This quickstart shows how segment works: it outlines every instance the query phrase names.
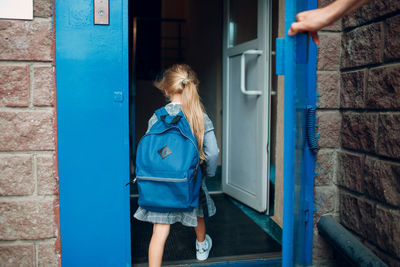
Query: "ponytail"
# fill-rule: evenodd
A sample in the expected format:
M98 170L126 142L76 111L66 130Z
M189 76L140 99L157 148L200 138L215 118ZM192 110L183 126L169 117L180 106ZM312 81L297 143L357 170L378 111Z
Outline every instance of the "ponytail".
M198 90L199 82L195 73L187 64L175 64L164 72L164 74L161 80L154 82L154 85L164 93L168 98L176 94L181 94L181 108L191 128L192 132L196 138L199 152L200 160L202 161L207 159L203 150L204 132L204 114L203 116L204 108L199 98Z
M189 80L186 85L182 93L182 110L186 117L188 121L192 131L196 137L198 145L200 157L201 161L206 159L203 149L204 133L204 117L203 113L204 109L202 104L201 104L196 85Z

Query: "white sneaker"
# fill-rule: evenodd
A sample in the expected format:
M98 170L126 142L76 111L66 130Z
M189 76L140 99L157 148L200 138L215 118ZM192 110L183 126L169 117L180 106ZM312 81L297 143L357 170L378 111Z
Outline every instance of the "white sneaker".
M206 234L206 237L204 241L203 242L199 242L196 238L196 254L197 260L203 261L207 259L209 255L209 253L212 247L212 240L208 234Z

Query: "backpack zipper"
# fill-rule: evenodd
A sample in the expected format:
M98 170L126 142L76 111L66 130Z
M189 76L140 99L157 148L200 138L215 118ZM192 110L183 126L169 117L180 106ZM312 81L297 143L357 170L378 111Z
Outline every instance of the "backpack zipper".
M199 151L197 145L187 136L183 133L179 127L170 127L164 130L164 131L153 133L148 133L144 135L141 139L143 139L144 137L145 136L155 134L161 134L169 130L174 128L177 129L178 129L182 136L183 136L189 140L190 140L193 145L196 149L199 155ZM197 161L196 168L194 174L196 174L198 168L200 163L200 159L198 157L198 163ZM140 143L141 140L138 142Z
M133 183L135 183L137 179L142 180L160 181L167 182L186 182L187 180L187 178L186 177L182 179L175 178L171 178L155 177L136 177L133 181Z

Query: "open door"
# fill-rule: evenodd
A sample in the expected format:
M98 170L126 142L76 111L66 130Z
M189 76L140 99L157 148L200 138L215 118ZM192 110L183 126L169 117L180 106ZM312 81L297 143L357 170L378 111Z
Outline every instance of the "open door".
M59 188L60 211L61 259L63 267L76 266L131 266L129 187L124 186L129 179L128 84L128 0L104 1L69 1L55 0L57 90L57 120ZM95 24L94 13L99 20L102 24Z
M268 211L269 177L269 108L270 99L269 76L270 45L269 0L224 0L223 40L223 132L222 183L223 191L234 198L260 212Z

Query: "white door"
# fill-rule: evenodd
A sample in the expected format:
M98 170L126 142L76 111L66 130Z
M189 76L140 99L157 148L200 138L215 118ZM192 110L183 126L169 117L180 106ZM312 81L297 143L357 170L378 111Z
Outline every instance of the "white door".
M268 0L224 0L223 77L223 160L222 182L223 191L234 198L260 212L268 211L269 177L269 120L270 90L269 86L270 38L270 6Z

